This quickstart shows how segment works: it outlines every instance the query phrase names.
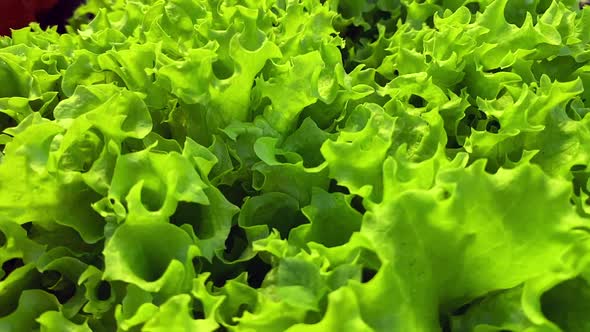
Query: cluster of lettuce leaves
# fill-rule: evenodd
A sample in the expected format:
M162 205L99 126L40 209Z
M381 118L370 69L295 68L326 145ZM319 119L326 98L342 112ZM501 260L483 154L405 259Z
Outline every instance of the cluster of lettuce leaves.
M310 331L425 331L590 331L590 74L590 8L580 9L577 1L519 0L372 0L92 0L77 10L65 35L33 25L0 39L0 331L176 331Z

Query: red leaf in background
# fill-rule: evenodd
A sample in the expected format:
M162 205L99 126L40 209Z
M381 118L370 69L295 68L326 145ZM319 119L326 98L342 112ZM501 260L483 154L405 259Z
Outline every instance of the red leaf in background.
M10 28L17 29L27 26L31 22L36 21L36 15L41 11L46 10L54 6L60 0L0 0L0 35L10 35Z
M34 4L35 4L36 12L37 13L40 11L48 10L49 9L56 5L60 0L33 0Z

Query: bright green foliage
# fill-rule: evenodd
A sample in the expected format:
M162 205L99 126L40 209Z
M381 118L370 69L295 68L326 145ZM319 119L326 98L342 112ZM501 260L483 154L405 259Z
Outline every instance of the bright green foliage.
M66 35L34 24L0 40L0 331L147 331L237 331L465 332L470 331L587 332L590 326L590 7L580 9L576 0L385 1L325 0L91 0L76 11Z

